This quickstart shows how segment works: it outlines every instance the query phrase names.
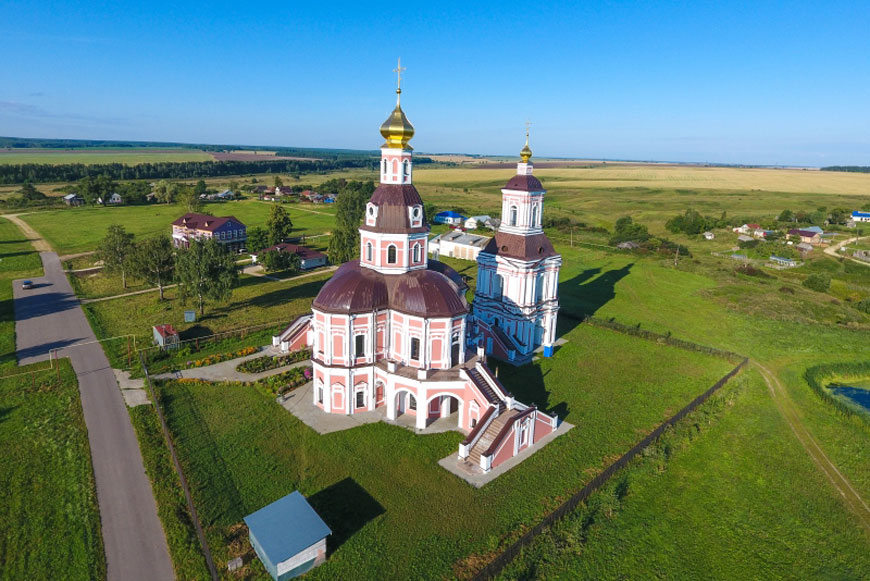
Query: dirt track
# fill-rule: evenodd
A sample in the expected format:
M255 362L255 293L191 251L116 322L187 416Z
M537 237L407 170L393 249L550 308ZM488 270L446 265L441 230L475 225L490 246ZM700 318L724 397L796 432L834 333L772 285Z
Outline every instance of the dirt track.
M870 507L848 480L828 457L802 422L793 402L786 390L777 377L769 370L756 361L752 364L759 370L767 385L772 398L780 413L789 425L802 446L825 475L850 509L854 512L867 532L870 533Z
M5 214L3 216L12 222L26 235L33 246L38 252L53 252L53 250L49 244L28 224L19 217L24 214Z

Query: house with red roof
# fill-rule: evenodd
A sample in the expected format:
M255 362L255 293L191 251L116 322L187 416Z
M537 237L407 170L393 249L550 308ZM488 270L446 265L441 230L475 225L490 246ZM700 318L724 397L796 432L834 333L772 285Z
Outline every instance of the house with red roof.
M233 216L218 217L195 213L186 213L172 223L172 238L174 246L178 248L187 248L192 240L203 240L213 238L226 247L229 251L237 251L244 248L247 237L246 232L246 226L239 220Z
M263 249L257 253L251 253L252 263L256 264L259 256L271 251L286 252L298 255L300 259L300 266L301 270L307 270L327 265L327 255L314 249L299 245L287 243L281 243Z

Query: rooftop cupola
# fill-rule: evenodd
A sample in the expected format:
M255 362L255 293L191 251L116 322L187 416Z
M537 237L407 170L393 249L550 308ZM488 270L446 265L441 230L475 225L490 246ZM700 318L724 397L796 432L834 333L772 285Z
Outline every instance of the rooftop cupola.
M401 72L405 70L400 64L399 59L399 66L393 71L397 73L397 102L395 108L385 122L381 125L380 132L386 141L381 147L393 149L412 150L412 147L408 144L410 140L414 135L414 128L402 110L400 101L401 97Z

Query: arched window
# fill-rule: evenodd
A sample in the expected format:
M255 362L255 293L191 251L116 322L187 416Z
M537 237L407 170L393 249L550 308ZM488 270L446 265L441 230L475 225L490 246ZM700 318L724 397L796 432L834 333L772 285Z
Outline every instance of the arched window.
M516 206L511 206L510 209L510 220L509 225L512 226L516 226L517 222L518 210Z
M403 164L403 169L405 178L408 178L410 175L410 162L406 159Z
M398 160L393 160L392 167L394 176L398 177L399 171L399 164Z
M384 160L382 162L382 172L385 176L387 172L387 162L388 161Z
M501 298L503 294L504 290L504 281L503 277L499 274L494 274L492 281L492 291L491 295L495 298Z
M535 301L539 303L542 299L544 294L544 288L546 279L544 273L539 273L536 278L535 291Z
M537 204L536 204L532 206L531 220L530 225L531 227L535 227L538 225L537 222L538 208Z
M388 253L387 260L388 264L395 264L397 261L397 250L395 245L389 245L388 249Z
M372 242L368 242L366 246L366 260L368 261L372 261L373 257L373 247L371 243Z
M417 264L420 260L420 244L415 244L413 248L413 262Z

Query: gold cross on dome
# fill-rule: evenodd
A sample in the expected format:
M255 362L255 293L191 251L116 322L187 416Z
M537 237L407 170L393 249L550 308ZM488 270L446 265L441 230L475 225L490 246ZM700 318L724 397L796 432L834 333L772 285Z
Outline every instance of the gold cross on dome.
M406 70L406 68L401 66L401 60L399 57L397 65L397 68L393 69L393 72L397 73L397 91L401 92L401 80L402 72Z
M526 132L526 136L527 140L528 140L530 128L532 124L532 122L528 120L525 122Z

